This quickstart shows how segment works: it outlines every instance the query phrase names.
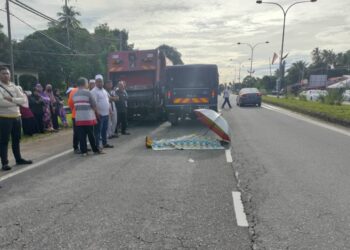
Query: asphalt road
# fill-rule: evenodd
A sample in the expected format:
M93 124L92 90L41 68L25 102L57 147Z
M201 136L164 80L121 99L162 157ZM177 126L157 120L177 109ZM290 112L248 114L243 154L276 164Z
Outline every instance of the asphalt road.
M144 147L144 139L147 134L157 138L170 138L195 133L204 133L206 129L195 121L187 121L176 127L171 127L169 123L157 124L134 124L130 129L131 135L112 140L116 148L108 150L106 155L82 157L70 154L31 170L0 182L0 249L7 249L252 249L349 249L350 229L350 181L349 131L312 120L265 105L261 108L252 107L225 109L221 112L232 127L232 149L233 163L227 163L224 151L152 151ZM248 217L249 227L238 227L232 199L232 191L241 191L245 211ZM64 148L62 142L58 148ZM71 144L67 141L67 149Z
M153 151L144 147L145 135L151 135L158 138L170 138L193 133L203 133L207 130L196 121L187 121L174 129L169 123L159 124L136 124L129 129L132 135L110 140L116 148L108 150L106 155L82 157L71 153L52 162L0 182L0 249L250 249L250 235L247 227L237 227L231 191L237 191L232 165L227 162L224 150L198 151Z
M253 246L258 249L350 249L350 184L349 180L350 174L350 131L333 126L325 127L324 123L313 120L306 119L302 116L264 105L262 108L247 107L241 108L235 107L231 110L224 110L223 113L231 125L233 132L233 166L240 174L240 184L244 192L245 207L251 225Z

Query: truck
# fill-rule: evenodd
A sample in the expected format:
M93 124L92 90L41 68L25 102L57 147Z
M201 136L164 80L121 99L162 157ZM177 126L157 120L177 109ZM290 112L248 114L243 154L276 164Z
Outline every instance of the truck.
M108 78L113 81L113 84L117 84L118 81L125 81L128 98L128 118L132 120L136 116L140 116L144 118L155 119L163 119L165 114L164 105L164 96L166 59L163 53L157 49L153 50L147 50L125 51L113 52L108 55Z
M194 119L194 110L201 108L211 109L216 111L218 110L218 106L217 102L219 77L217 65L211 64L190 64L186 65L167 66L166 70L166 79L165 90L166 94L165 101L165 108L169 122L173 125L176 125L181 118L183 120L188 117Z

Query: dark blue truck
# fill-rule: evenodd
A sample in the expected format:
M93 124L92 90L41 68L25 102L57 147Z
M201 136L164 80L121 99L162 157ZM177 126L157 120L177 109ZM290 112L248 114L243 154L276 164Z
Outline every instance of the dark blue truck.
M165 100L165 107L168 119L172 125L176 125L180 119L184 119L187 117L194 118L194 110L200 108L205 108L217 111L217 102L219 78L217 65L209 64L193 64L189 65L184 65L168 66L166 69L166 74L165 91L166 95Z

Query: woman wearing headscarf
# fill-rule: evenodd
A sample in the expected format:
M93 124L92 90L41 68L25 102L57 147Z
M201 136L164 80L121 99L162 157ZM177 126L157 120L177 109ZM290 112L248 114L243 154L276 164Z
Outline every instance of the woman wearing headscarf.
M63 126L67 128L68 126L67 120L66 117L66 113L64 109L64 101L60 94L60 90L59 89L55 89L54 91L54 95L56 99L57 103L58 114L62 122Z
M18 87L22 93L23 93L26 100L25 104L20 106L20 111L22 120L22 124L23 134L26 135L31 136L36 133L38 133L38 127L32 111L29 106L28 96L26 92L25 93L19 85Z
M40 133L44 133L44 123L43 119L44 115L44 107L45 105L43 100L38 89L36 88L34 88L32 92L32 94L29 98L29 106L33 114L36 121L37 126L39 134Z
M52 86L51 84L47 84L45 88L45 94L49 97L50 101L50 106L51 118L53 129L57 131L59 129L58 118L59 113L58 112L58 106L57 108L58 103L55 96L54 97Z
M46 131L53 132L54 130L52 126L51 113L51 107L50 109L51 103L50 98L43 90L43 88L41 84L37 84L36 87L36 88L39 92L42 99L44 103L44 111L43 118L44 128Z

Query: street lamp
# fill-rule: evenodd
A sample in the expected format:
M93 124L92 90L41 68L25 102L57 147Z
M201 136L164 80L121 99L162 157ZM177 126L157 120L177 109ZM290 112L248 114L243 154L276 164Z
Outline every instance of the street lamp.
M244 44L250 47L251 49L251 58L250 56L251 62L250 70L249 73L251 78L253 71L252 72L253 63L254 49L259 45L264 44L268 44L269 42L270 41L265 41L267 42L258 43L254 45L252 45L248 43L244 43L238 42L237 45L241 45Z
M279 64L280 72L280 84L279 83L278 80L276 83L277 97L279 97L279 92L280 86L281 83L281 85L284 84L284 71L283 60L284 60L283 56L284 50L284 46L285 30L286 16L291 7L292 7L297 4L312 2L316 2L318 0L311 0L301 1L295 2L289 6L287 7L289 8L285 9L278 3L274 2L266 2L261 0L257 0L256 3L259 4L269 4L276 5L282 9L284 17L283 23L282 42L281 46L280 65ZM287 87L286 90L287 92Z

